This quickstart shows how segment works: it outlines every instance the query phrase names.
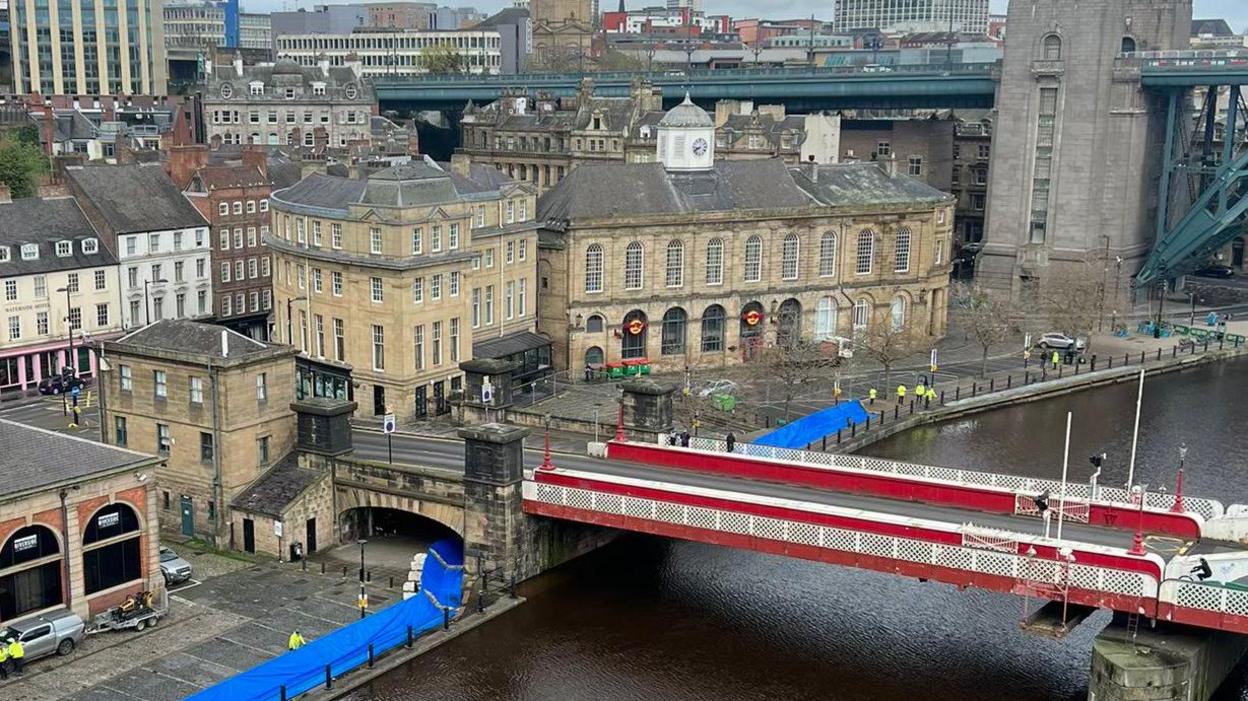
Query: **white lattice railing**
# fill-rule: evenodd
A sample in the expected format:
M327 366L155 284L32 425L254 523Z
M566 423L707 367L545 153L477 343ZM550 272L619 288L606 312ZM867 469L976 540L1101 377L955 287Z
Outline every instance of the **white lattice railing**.
M1161 600L1169 601L1180 607L1227 613L1242 616L1248 616L1248 591L1214 584L1170 580L1163 583L1161 590Z
M939 566L960 570L1012 578L1029 583L1061 584L1068 579L1063 569L1068 568L1069 585L1079 589L1131 596L1155 597L1157 592L1156 580L1141 573L1078 564L1068 564L981 547L942 544L728 511L542 483L525 481L524 499L584 511L625 516L713 531L731 533L846 552ZM964 525L971 533L982 534L987 530Z
M849 469L932 480L1005 489L1018 493L1037 494L1047 491L1051 494L1058 494L1063 490L1060 481L1015 475L991 473L936 466L922 465L871 457L821 452L737 442L734 446L734 454L773 460L779 460L840 469ZM1138 504L1129 491L1121 488L1098 486L1094 499L1088 483L1067 482L1065 491L1070 498L1118 504ZM1185 511L1201 515L1207 520L1223 515L1223 505L1216 500L1184 496ZM726 444L720 440L696 436L690 440L690 449L708 452L726 452ZM1173 507L1175 498L1173 494L1147 492L1146 505L1151 509L1167 510Z

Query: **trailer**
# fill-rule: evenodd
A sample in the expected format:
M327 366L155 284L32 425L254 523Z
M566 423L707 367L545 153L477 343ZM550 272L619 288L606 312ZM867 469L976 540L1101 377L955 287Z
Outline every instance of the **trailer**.
M143 592L128 603L134 604L129 607L122 605L95 616L85 630L87 635L109 631L132 630L139 632L156 625L168 612L168 593L162 590L160 604L153 602L149 592Z

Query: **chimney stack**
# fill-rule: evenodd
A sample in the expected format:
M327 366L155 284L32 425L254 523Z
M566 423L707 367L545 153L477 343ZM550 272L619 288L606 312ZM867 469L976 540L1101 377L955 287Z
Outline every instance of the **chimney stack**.
M248 144L243 147L241 160L244 166L248 166L255 167L263 177L267 178L267 151L263 146Z
M229 353L228 346L228 330L222 328L221 333L221 354L223 358L227 358Z
M471 163L470 158L467 154L456 152L451 155L450 168L453 173L466 178L470 177L470 169Z
M236 54L233 58L233 64L237 77L242 78L244 75L243 59L241 54Z

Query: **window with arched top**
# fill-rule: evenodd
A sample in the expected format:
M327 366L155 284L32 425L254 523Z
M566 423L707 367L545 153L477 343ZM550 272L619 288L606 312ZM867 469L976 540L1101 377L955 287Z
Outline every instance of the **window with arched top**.
M800 240L797 234L791 233L785 236L782 243L782 279L787 280L794 280L798 278L800 246Z
M683 262L684 244L679 240L673 240L668 243L666 250L666 261L665 282L667 287L679 287L683 285Z
M820 240L819 263L819 276L831 276L835 275L836 259L837 235L833 232L827 232L822 235Z
M63 562L61 550L55 534L50 528L42 525L30 525L18 529L11 534L0 550L0 570L5 571L5 575L0 577L0 619L7 620L26 613L56 606L63 602L62 581Z
M1061 59L1062 49L1062 41L1060 37L1055 34L1049 34L1044 37L1042 42L1043 52L1043 59L1049 61L1056 61Z
M603 349L597 346L592 346L585 351L585 364L588 366L598 367L604 363L605 358Z
M819 299L816 306L815 340L819 341L828 339L836 335L838 310L835 299L829 295Z
M604 331L605 323L604 317L597 314L592 314L586 320L585 325L587 333L600 333Z
M1127 36L1122 38L1120 52L1124 54L1132 53L1136 51L1136 41L1131 37Z
M713 238L707 243L706 252L706 285L717 285L722 284L723 278L723 263L724 245L722 239L718 238Z
M665 312L662 320L661 339L661 355L678 355L685 353L685 344L687 324L687 314L682 308L674 307Z
M865 229L860 231L857 238L856 255L856 274L869 274L872 269L872 261L874 253L874 233L869 229Z
M761 237L752 234L746 241L745 245L744 278L746 282L758 282L761 278L761 267L762 245Z
M83 561L85 592L89 594L141 579L142 575L141 538L142 532L136 511L126 504L118 502L101 508L88 522L83 535Z
M909 271L910 265L911 243L911 230L905 227L903 227L896 232L895 249L895 272L904 273Z
M719 305L710 305L703 313L701 330L701 346L703 352L721 352L724 348L724 337L726 313L723 307Z
M853 312L853 325L855 330L864 329L868 326L870 318L870 302L865 298L860 298L854 303Z
M633 241L628 244L625 250L624 283L625 289L633 290L642 288L644 257L644 250L641 242Z
M601 245L595 243L588 246L586 250L585 281L585 293L598 293L603 291L603 249Z
M892 300L889 313L891 326L895 330L900 330L905 326L906 316L906 302L905 298L899 295Z

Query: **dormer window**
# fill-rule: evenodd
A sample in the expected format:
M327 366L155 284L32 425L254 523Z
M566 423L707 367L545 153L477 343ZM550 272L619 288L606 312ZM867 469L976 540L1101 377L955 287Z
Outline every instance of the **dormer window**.
M295 88L291 87L287 87L285 90L285 98L289 100L295 98Z
M58 241L56 244L56 255L59 257L67 257L72 255L73 251L72 241Z
M81 246L83 254L94 254L98 252L98 239L92 238L82 239Z
M21 256L22 260L30 261L31 260L37 260L39 256L39 252L38 245L33 243L26 244L23 244L21 248Z
M0 262L8 262L10 259L10 250L8 246L0 246Z
M253 81L249 83L249 91L251 96L264 96L264 84L260 81Z
M326 84L322 82L313 82L312 85L312 91L313 95L318 96L324 96L326 93Z

